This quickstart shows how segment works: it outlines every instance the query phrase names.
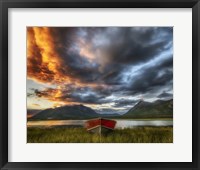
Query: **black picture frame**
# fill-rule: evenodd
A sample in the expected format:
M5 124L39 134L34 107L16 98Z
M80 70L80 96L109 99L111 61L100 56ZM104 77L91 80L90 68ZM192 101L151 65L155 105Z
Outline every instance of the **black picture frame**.
M39 170L48 169L54 170L69 169L94 169L98 170L103 169L105 170L110 169L131 169L133 170L138 169L143 170L150 169L169 170L167 169L176 170L182 169L193 170L200 170L200 131L199 100L200 69L197 68L200 66L199 53L200 43L199 45L200 35L200 4L199 0L94 0L24 0L0 0L0 70L0 140L0 166L2 170L19 170L26 169L31 170L35 169ZM8 162L8 100L9 102L8 93L8 23L8 9L11 8L72 8L77 8L192 8L192 114L192 162L90 162L83 163L77 162L60 163L52 162L48 163L42 162Z

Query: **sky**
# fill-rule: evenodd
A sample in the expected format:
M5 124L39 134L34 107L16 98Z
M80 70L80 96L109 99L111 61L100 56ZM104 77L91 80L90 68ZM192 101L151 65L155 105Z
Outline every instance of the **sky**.
M135 105L138 101L142 99L146 101L152 102L156 100L167 100L173 98L173 27L27 27L27 109L42 109L59 107L65 105L74 105L81 104L90 107L99 113L110 114L115 113L122 114L126 112Z

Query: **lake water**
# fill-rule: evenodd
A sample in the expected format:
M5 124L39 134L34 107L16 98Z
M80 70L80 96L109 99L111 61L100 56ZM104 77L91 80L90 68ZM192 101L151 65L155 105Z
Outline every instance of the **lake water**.
M123 129L124 128L132 128L140 126L173 126L173 121L171 120L117 120L116 119L117 123L115 128ZM46 127L63 126L84 126L84 124L86 120L48 120L46 121L28 121L27 124L28 127Z

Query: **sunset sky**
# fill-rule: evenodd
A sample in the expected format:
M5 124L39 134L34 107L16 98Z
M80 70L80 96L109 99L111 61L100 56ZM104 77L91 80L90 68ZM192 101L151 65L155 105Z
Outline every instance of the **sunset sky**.
M173 98L173 27L27 27L27 109L41 109L57 107L64 105L82 104L92 108L99 113L124 113L132 107L141 99L151 102L160 99L165 100Z

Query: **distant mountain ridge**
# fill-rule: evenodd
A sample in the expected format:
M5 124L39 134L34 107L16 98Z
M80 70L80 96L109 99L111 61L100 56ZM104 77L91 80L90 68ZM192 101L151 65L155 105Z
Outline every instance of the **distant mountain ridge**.
M96 112L92 109L83 105L62 106L62 107L46 109L41 111L35 115L34 115L28 119L31 120L56 120L77 119L88 119L100 117L111 118L129 119L130 118L172 118L173 116L173 99L166 101L162 100L158 100L152 103L144 101L140 101L126 113L122 115L116 114L100 114Z
M35 109L28 109L27 112L27 117L30 118L35 115L41 111L43 110Z
M165 101L163 100L158 100L152 103L144 101L140 101L132 108L126 113L122 116L124 117L131 118L153 118L157 117L162 118L162 117L169 118L173 117L173 99Z
M94 118L100 116L95 111L88 107L81 105L73 105L71 106L64 106L56 108L52 108L48 109L42 111L30 118L30 120L54 120L77 119Z

